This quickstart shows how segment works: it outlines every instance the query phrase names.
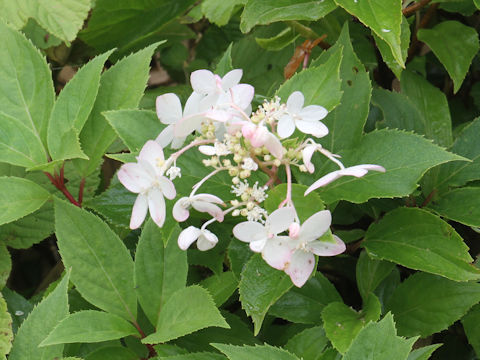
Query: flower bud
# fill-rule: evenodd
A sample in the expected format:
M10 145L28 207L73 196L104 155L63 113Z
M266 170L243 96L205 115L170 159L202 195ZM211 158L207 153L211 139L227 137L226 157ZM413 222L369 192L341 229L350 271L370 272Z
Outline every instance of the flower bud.
M279 159L275 159L273 163L275 166L279 167L281 165L281 161Z

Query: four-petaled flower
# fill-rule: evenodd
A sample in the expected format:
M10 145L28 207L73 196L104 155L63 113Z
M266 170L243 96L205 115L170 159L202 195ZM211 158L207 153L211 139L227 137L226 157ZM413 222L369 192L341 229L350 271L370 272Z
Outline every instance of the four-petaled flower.
M200 212L205 212L209 214L217 220L217 221L222 222L224 218L224 214L221 208L214 204L219 204L224 205L224 203L219 197L209 194L198 194L188 197L183 197L178 200L175 204L173 208L173 216L177 221L182 222L188 219L189 215L189 208L192 207L196 210Z
M148 209L154 222L160 227L163 225L166 213L164 196L168 199L173 199L176 195L176 190L171 180L164 176L164 166L165 161L162 148L156 141L148 140L141 150L136 163L127 163L121 166L117 174L120 181L129 191L139 194L136 199L133 208L130 223L130 229L137 229L143 222L146 216Z

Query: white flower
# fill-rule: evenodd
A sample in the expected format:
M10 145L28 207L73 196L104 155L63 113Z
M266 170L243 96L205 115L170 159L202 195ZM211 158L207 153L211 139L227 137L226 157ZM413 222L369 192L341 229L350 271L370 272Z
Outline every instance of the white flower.
M324 118L329 112L321 106L315 105L310 105L303 108L304 101L304 97L302 93L298 91L294 91L289 97L287 101L287 113L280 117L277 128L278 135L282 138L286 138L293 134L296 126L301 132L318 137L325 137L328 133L328 129L320 120Z
M255 171L258 169L258 165L252 158L248 157L243 159L243 164L241 165L242 169L248 170Z
M304 194L305 196L314 190L318 188L326 185L339 178L343 176L353 176L358 178L364 176L370 170L381 172L386 172L385 168L379 165L367 164L363 164L354 166L340 169L332 172L322 177L316 181L306 190Z
M273 134L263 125L256 125L252 123L244 122L241 128L242 133L245 138L248 139L253 147L260 147L265 146L269 151L273 155L278 159L282 159L285 151L279 139Z
M218 240L217 236L208 230L206 229L200 229L193 226L190 226L181 232L178 238L178 244L181 250L187 250L193 242L197 241L197 247L200 251L204 251L208 250L212 248L217 244Z
M178 177L181 178L181 170L179 167L175 166L171 166L166 172L166 175L169 176L170 180L173 180Z
M165 161L162 147L157 142L150 140L143 146L137 159L138 163L127 163L121 166L117 174L120 181L129 191L139 194L134 204L130 222L130 228L133 229L140 227L144 220L148 209L155 223L160 227L163 225L165 218L165 203L164 196L168 199L173 199L176 195L176 191L174 185L167 177L163 176L165 170L163 166Z
M249 243L251 250L255 252L262 252L267 243L275 239L276 235L288 229L290 225L294 220L295 214L295 209L292 207L283 207L285 208L278 209L273 212L267 217L264 225L254 221L248 221L237 224L233 229L234 236L241 241Z
M254 183L254 185L251 192L251 196L259 203L263 202L268 196L265 192L268 188L268 186L259 186L258 181Z
M202 145L198 147L199 151L205 155L212 156L222 156L227 155L231 153L228 149L227 145L223 143L219 142L215 142L213 146L207 145Z
M209 214L220 222L222 222L224 218L224 214L222 209L214 204L225 204L222 200L216 196L209 194L197 194L189 197L183 197L176 202L173 208L173 216L177 221L181 222L187 220L189 216L189 208L192 207L196 210L200 212L205 212Z

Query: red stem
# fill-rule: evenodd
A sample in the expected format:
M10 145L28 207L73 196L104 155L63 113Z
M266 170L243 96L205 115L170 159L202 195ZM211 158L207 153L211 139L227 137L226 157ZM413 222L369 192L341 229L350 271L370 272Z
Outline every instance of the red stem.
M402 10L403 15L407 17L416 11L419 10L428 4L431 0L422 0Z
M45 172L45 174L49 179L54 186L63 193L66 198L74 205L81 208L81 204L75 200L75 199L68 190L65 185L63 181L62 176L54 175L53 176L47 172Z
M152 345L150 344L146 344L144 345L148 348L149 352L148 358L151 358L157 355L156 351ZM133 324L139 333L141 337L141 339L145 338L146 336L142 329L140 328L139 324L135 321L133 321Z

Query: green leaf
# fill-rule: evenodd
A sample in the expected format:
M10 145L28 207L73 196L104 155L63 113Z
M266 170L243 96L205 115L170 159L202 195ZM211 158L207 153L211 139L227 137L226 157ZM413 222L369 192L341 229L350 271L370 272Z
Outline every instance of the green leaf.
M282 85L275 94L280 97L284 103L286 102L290 94L296 91L301 91L305 98L305 105L320 105L330 111L338 105L343 94L340 89L341 83L339 76L339 70L342 57L342 52L341 48L337 48L325 63L315 67L311 67L296 74Z
M268 313L292 322L308 324L321 324L321 314L323 310L329 303L343 301L332 283L324 276L320 272L316 272L315 276L311 278L300 288L294 287L280 298L270 309Z
M12 328L14 335L22 323L28 315L33 309L33 305L27 300L22 296L11 290L6 287L2 290L2 294L7 304L8 310L12 318Z
M440 196L440 197L428 206L442 216L455 221L471 226L480 226L480 188L476 187L465 187L452 190Z
M382 320L376 323L371 323L364 327L353 341L347 352L343 358L345 360L351 360L366 359L375 354L375 360L406 360L413 345L417 338L405 339L396 335L395 323L391 314L387 314Z
M49 199L50 195L44 188L27 179L15 177L0 177L0 188L2 188L2 192L0 194L0 224L3 224L11 222L21 218L37 210Z
M229 21L235 10L236 6L245 4L248 0L233 0L229 1L219 0L206 0L201 3L201 9L203 14L210 22L215 24L218 26L222 26L226 25Z
M398 286L386 307L387 311L391 311L395 317L399 334L405 336L420 335L424 337L445 329L458 320L474 305L480 301L480 284L472 282L457 282L441 277L419 272L412 275Z
M400 66L404 67L404 61L402 52L401 35L402 11L402 2L399 0L370 0L366 1L346 0L335 0L336 4L342 7L348 12L358 18L363 24L372 29L374 33L388 44L392 52L393 56Z
M257 360L271 359L280 360L300 360L297 357L285 350L280 348L273 347L267 344L262 346L258 345L254 346L239 346L224 344L215 343L211 344L227 356L229 360L246 360L244 359Z
M357 263L356 274L357 285L361 296L364 301L392 271L396 264L386 261L373 259L367 255L367 254L364 250L360 255Z
M432 345L431 345L416 349L411 352L408 357L407 360L427 360L429 359L431 354L443 344L434 344Z
M161 131L164 126L160 122L155 112L147 110L118 110L105 112L103 114L109 123L121 139L131 152L139 152L145 143L149 140L154 140ZM135 128L135 132L131 130Z
M391 261L410 268L440 275L456 281L466 281L480 278L480 271L470 264L472 260L468 252L468 248L452 227L438 217L424 210L416 208L398 208L385 215L383 219L369 227L363 245L371 256Z
M322 317L324 324L324 328L327 336L338 351L343 354L349 349L350 345L362 328L371 321L375 321L379 319L381 311L381 306L377 297L371 294L364 303L364 307L362 311L358 312L341 302L330 303L322 312Z
M52 292L36 306L22 324L17 333L9 356L9 360L40 359L45 360L63 356L63 345L55 345L42 348L38 348L38 346L62 319L68 315L68 299L67 292L69 281L70 271L67 271L65 276Z
M133 261L127 249L123 243L107 224L91 213L55 198L54 202L55 212L55 224L59 250L66 268L72 267L72 281L82 296L88 301L99 308L122 317L128 320L136 319L137 304L133 281Z
M289 340L285 346L285 349L298 356L305 360L319 360L322 352L328 344L328 340L325 334L325 332L321 326L316 327L308 328L297 334Z
M99 311L89 310L84 311L80 311L70 315L63 319L39 346L43 347L51 345L70 343L93 343L118 339L131 335L139 334L134 326L119 316Z
M454 83L454 94L458 91L469 69L471 63L480 48L477 31L473 28L465 25L457 21L442 21L434 27L430 29L419 29L417 36L419 40L427 44L447 70Z
M401 77L401 87L402 91L417 108L424 119L425 131L426 136L442 146L450 146L452 142L452 127L450 113L448 103L445 94L421 76L409 71L403 71Z
M104 346L100 348L91 352L85 356L85 360L138 360L139 356L131 350L125 347L121 346Z
M94 104L98 89L100 80L100 76L104 63L113 51L112 50L92 60L80 69L76 75L69 81L58 97L53 108L48 127L47 139L49 152L53 160L61 160L75 158L81 158L88 159L81 149L78 136L90 113Z
M294 20L316 20L325 16L336 8L336 6L333 0L318 1L306 0L248 0L241 16L240 28L243 33L248 33L255 25L264 25L279 21Z
M11 316L7 310L7 304L4 299L2 294L0 292L0 357L4 358L6 354L8 354L11 348L11 344L13 340L12 324L12 320Z
M410 194L418 187L417 183L425 172L429 169L443 163L456 160L463 160L463 158L448 152L420 136L414 134L393 130L381 130L369 133L363 137L362 141L358 147L341 153L344 165L349 166L360 164L377 164L382 166L386 169L386 173L370 172L362 178L343 177L323 188L317 190L321 198L328 204L341 200L346 200L357 203L362 203L371 198L392 197L402 197ZM315 179L305 176L300 179L305 183L312 183Z
M268 38L255 38L255 40L259 46L267 50L273 51L277 51L282 49L291 44L300 37L300 34L296 33L291 27L287 27L275 36Z
M198 284L205 288L206 288L212 296L217 307L221 306L221 305L227 301L237 288L239 283L237 279L232 271L222 272L220 275L213 275L205 279Z
M0 49L0 67L2 71L0 78L0 129L0 160L19 166L29 167L46 162L47 156L44 146L46 142L46 134L48 121L54 100L54 94L50 71L45 59L35 47L20 33L14 30L0 21L0 35L2 42Z
M208 291L199 286L195 285L177 291L169 298L161 310L156 328L156 332L143 339L142 342L149 344L166 342L207 327L215 326L229 329L229 326L216 307L212 298Z
M96 0L95 7L89 20L87 28L79 33L79 38L86 43L101 52L109 50L115 47L120 48L117 57L136 50L142 47L165 38L161 31L168 26L169 23L179 15L183 13L193 4L194 0L187 0L179 2L175 0L162 0L153 2L149 0L124 1L108 0Z
M7 281L10 274L12 263L11 259L10 254L7 248L4 244L0 243L0 290L2 290L5 286Z
M135 286L139 301L145 313L152 324L157 324L159 313L170 297L177 291L184 288L186 284L188 268L187 259L187 253L178 247L177 240L181 230L177 223L166 224L160 229L150 218L142 231L137 247L135 259Z
M231 43L221 57L216 65L215 70L215 74L216 74L223 77L225 74L232 70L233 70L232 57L232 49L233 43Z
M469 312L463 317L461 321L466 335L469 342L474 349L476 354L480 354L480 303L471 308Z
M226 357L217 353L205 352L193 352L195 353L191 353L171 356L164 356L157 358L160 360L224 360L227 358Z
M260 255L253 255L244 268L241 275L241 280L239 286L240 299L242 307L245 311L252 319L254 323L254 335L256 336L259 332L265 316L271 306L284 294L290 289L293 285L289 277L283 272L272 268L264 262Z
M83 150L90 160L77 159L74 162L79 173L85 176L93 172L101 162L103 155L116 138L115 132L102 115L104 111L137 107L143 94L149 73L149 66L151 58L153 52L160 43L155 43L144 49L121 60L101 75L100 86L94 106L80 134L80 139Z

